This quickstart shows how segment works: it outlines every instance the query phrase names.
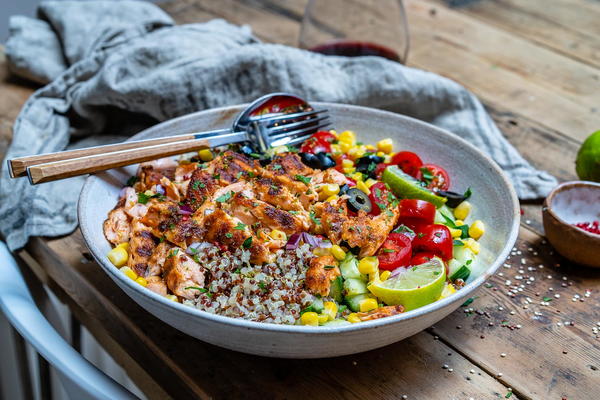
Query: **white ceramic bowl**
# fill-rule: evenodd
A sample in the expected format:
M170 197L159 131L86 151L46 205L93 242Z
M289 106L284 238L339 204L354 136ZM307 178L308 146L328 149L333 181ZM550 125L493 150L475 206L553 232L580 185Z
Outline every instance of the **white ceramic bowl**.
M92 254L103 269L131 298L149 312L170 325L200 340L233 350L265 356L289 358L319 358L351 354L381 347L404 339L434 324L460 306L494 272L505 259L517 238L520 217L517 197L510 183L496 164L469 143L445 131L425 123L397 114L363 107L324 103L313 103L317 107L329 108L335 128L339 130L355 130L360 141L371 144L385 137L393 137L395 149L406 149L418 153L424 161L439 164L450 173L452 190L461 191L472 186L473 214L469 220L482 219L488 227L481 241L483 250L474 264L477 271L464 288L447 298L421 308L392 317L350 325L331 328L277 325L246 321L212 314L168 300L138 285L125 276L107 260L106 255L111 248L102 231L102 224L108 212L115 206L119 191L138 166L108 171L88 178L80 195L78 212L81 231ZM136 135L135 140L203 130L227 127L243 106L234 106L198 112L162 123Z

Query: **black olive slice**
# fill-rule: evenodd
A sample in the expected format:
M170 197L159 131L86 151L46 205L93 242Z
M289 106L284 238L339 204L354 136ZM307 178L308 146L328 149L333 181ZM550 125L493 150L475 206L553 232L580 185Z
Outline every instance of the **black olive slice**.
M354 188L347 189L346 195L349 196L347 201L347 205L350 210L354 212L359 212L357 211L362 210L368 213L372 210L372 205L370 200L367 194L358 189Z
M320 168L321 170L325 170L336 166L336 162L326 153L321 152L317 154L317 158L319 159L320 163Z
M375 171L378 164L383 162L384 158L373 154L369 154L358 159L356 163L356 170L372 178L375 178Z
M298 153L301 159L304 164L311 168L317 169L321 169L321 162L318 157L314 154L310 153Z
M454 208L456 207L462 202L466 199L465 195L458 193L450 191L441 191L441 190L436 192L437 195L444 197L447 199L446 205L449 207Z
M347 184L345 184L341 186L339 191L338 196L341 196L345 194L349 190L350 186Z

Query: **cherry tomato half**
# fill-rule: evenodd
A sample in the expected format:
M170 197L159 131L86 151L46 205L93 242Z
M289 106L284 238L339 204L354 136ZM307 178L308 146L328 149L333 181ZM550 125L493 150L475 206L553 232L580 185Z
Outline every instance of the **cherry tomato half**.
M402 151L397 153L392 157L391 164L396 165L401 169L407 174L416 178L418 175L423 164L422 160L420 158L416 153L408 151Z
M331 145L329 142L319 138L314 137L310 137L303 143L300 149L300 152L305 153L317 154L318 153L331 153Z
M423 200L413 199L404 199L400 201L400 216L398 222L407 226L414 230L419 225L432 224L434 221L436 208L433 204Z
M331 143L336 140L336 136L330 132L326 131L319 131L314 134L310 137L318 139Z
M404 266L409 264L411 256L411 241L406 235L398 233L390 233L378 251L379 269L391 271L399 267Z
M371 202L372 206L371 215L378 215L384 210L388 209L391 211L393 201L397 200L396 196L386 187L385 183L381 182L377 182L370 187L370 193L369 198Z
M434 257L437 256L432 252L416 252L418 253L414 253L410 261L410 265L419 265L425 263L429 261Z
M449 189L450 185L450 179L448 173L441 167L437 165L433 164L424 164L421 168L418 175L417 179L424 180L428 183L426 188L436 191L441 190L445 191Z
M452 258L453 240L449 230L446 226L439 224L431 224L423 226L418 229L417 234L412 243L413 247L415 251L422 251L431 252L441 257L445 261Z

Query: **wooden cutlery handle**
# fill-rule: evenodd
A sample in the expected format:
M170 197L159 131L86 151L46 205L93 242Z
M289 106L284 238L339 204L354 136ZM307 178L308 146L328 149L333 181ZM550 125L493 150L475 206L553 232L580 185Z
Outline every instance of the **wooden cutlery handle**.
M167 144L159 144L138 148L129 149L103 154L88 155L84 157L52 162L44 164L36 165L27 168L27 174L31 183L34 184L52 181L105 170L138 163L169 156L205 149L211 147L208 139L192 139L190 140L182 140Z
M143 140L133 141L73 150L16 158L8 161L10 177L15 178L27 175L27 168L39 164L43 164L101 154L125 150L134 149L161 144L170 143L194 139L194 133L174 136Z

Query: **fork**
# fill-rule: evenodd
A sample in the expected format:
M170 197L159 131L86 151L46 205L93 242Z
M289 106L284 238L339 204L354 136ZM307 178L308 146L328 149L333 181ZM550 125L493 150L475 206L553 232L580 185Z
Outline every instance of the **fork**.
M269 148L285 145L296 145L308 139L313 133L330 125L329 117L326 109L292 113L251 117L247 129L233 132L229 129L224 129L205 132L197 132L161 138L135 141L121 143L12 159L8 161L10 175L14 178L27 175L31 184L43 183L143 162L155 159L234 143L249 142L257 144L259 149L264 152Z

